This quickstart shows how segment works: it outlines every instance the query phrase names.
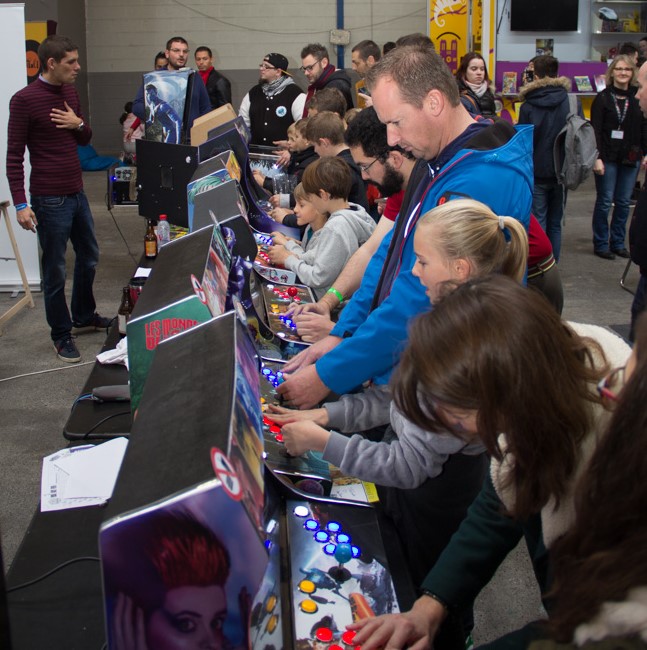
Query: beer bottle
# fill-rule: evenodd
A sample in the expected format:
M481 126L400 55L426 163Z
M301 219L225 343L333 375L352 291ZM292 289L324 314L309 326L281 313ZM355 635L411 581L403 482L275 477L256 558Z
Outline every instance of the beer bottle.
M118 327L120 335L126 335L127 331L127 323L130 318L132 310L132 304L130 296L130 287L126 285L123 289L122 300L118 312Z
M145 246L145 258L152 259L156 258L158 251L158 242L153 223L152 219L148 219L148 224L147 229L144 240Z

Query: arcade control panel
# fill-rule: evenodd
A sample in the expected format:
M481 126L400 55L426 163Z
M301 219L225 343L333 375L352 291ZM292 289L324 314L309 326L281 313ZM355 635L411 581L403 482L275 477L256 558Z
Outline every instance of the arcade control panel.
M332 483L329 465L318 452L308 452L304 455L295 457L289 454L285 448L280 426L272 421L266 413L268 404L280 404L281 400L275 389L283 382L282 363L264 360L261 363L261 400L263 416L264 449L266 462L274 472L288 477L293 484L304 492L321 496L330 494Z
M265 304L269 328L282 338L286 340L306 345L310 344L303 341L298 334L296 325L288 313L290 304L310 303L314 301L314 297L308 287L301 285L291 285L263 284L263 297Z
M289 549L290 585L295 647L312 648L354 648L352 632L345 631L346 625L361 619L399 611L394 584L389 569L379 527L371 509L327 502L287 500L285 513Z
M269 564L252 607L250 638L253 650L359 650L354 641L355 634L346 630L347 624L368 617L409 609L417 596L402 560L402 552L391 524L382 518L379 511L368 505L309 496L280 480L273 472L268 472L266 484L265 526Z
M281 265L273 265L269 256L269 247L273 245L273 240L272 236L262 233L254 232L254 238L258 248L256 256L254 260L254 266L258 273L265 279L271 282L280 282L286 284L294 284L297 280L297 276L295 272L287 269Z

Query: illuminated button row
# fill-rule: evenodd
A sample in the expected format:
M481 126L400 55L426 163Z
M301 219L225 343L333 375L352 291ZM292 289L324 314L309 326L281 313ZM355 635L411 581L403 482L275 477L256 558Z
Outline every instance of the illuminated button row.
M268 417L264 415L263 418L263 424L268 427L269 432L274 435L276 441L282 444L283 440L283 436L281 432L281 426L280 426L274 422ZM279 384L273 384L276 386Z
M288 301L301 302L301 299L298 295L299 291L297 287L293 286L289 287L285 290L282 289L273 285L267 285L267 289L271 290L275 294L276 298L284 301Z
M283 314L279 314L278 318L281 323L286 327L293 331L297 331L297 327L293 320L290 317Z
M268 367L263 364L261 367L261 374L276 388L285 381L282 371L274 371Z
M304 528L309 531L314 533L314 539L319 543L323 544L323 550L326 555L334 556L337 561L343 564L347 562L352 558L358 558L361 554L360 548L351 544L351 539L349 535L341 531L341 523L334 521L326 523L325 530L321 530L320 522L308 516L311 514L306 506L299 505L294 508L293 513L298 518L307 518L304 522Z

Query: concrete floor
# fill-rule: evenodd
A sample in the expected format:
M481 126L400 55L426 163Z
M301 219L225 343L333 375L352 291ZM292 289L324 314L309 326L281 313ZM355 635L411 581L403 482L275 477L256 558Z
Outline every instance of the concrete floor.
M39 501L41 458L67 445L62 432L74 400L78 395L105 337L99 332L79 336L76 341L83 358L81 364L69 365L56 360L45 319L42 293L35 296L36 308L21 311L6 327L4 335L0 337L0 398L2 406L0 421L2 448L0 455L0 526L5 565L9 567ZM632 296L620 287L619 280L626 266L626 260L605 261L592 255L590 219L594 200L593 181L569 195L560 269L565 291L564 318L573 320L623 328L628 325ZM105 171L84 174L86 190L92 206L101 253L95 286L98 311L103 315L115 315L123 288L142 251L145 222L133 207L118 207L109 213L105 203ZM477 602L475 642L483 643L540 616L541 610L536 587L524 547L519 547L508 559ZM13 304L10 295L0 293L0 314ZM633 266L627 283L633 287L637 281L637 268Z

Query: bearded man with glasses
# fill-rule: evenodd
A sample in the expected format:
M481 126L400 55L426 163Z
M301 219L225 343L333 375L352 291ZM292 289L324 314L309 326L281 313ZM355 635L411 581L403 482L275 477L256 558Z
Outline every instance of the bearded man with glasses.
M251 132L250 144L272 146L282 140L287 140L287 131L289 126L301 118L304 110L306 96L287 71L288 59L280 53L268 53L259 65L259 83L246 94L242 101L239 112Z

